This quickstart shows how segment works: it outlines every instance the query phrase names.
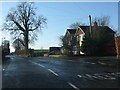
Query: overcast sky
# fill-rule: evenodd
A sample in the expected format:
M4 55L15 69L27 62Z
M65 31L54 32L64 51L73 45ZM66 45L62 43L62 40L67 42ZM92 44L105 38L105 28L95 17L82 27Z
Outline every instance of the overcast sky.
M59 46L60 40L59 42L59 38L60 36L65 34L66 30L69 26L71 24L77 21L80 22L84 23L87 25L89 25L89 21L88 16L90 15L93 17L91 18L98 17L99 17L103 15L108 16L110 16L110 27L115 30L118 30L118 2L35 2L35 6L38 8L36 12L38 15L42 15L47 18L47 28L44 28L40 33L38 30L38 41L36 41L33 45L29 46L32 48L39 49L43 48L46 49L52 46ZM18 2L0 2L0 11L3 13L0 13L0 29L1 27L1 26L5 20L5 18L8 12L11 8L15 8ZM8 32L1 32L0 30L0 44L3 37L4 37L12 43L13 42L11 37ZM12 47L11 50L12 51L13 51Z

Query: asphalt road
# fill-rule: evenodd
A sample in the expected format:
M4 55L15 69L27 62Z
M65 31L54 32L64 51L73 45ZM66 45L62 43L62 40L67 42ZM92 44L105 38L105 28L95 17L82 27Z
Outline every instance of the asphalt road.
M119 68L120 64L118 61L115 61L111 63L110 62L109 60L102 60L94 58L95 59L90 58L84 59L86 58L68 59L64 59L46 58L26 58L14 56L10 56L11 59L7 63L3 65L2 80L2 88L69 88L79 90L82 88L120 88L120 80L119 82L120 76L120 72Z

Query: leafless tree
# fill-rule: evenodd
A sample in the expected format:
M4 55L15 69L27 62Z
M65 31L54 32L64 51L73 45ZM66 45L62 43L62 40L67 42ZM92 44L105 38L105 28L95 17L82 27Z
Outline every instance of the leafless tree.
M85 24L80 22L76 22L72 24L68 27L70 28L73 29L75 29L82 25L86 25Z
M47 25L46 21L47 19L42 16L37 16L36 14L36 10L37 8L35 7L33 2L21 2L19 3L18 3L17 7L9 11L9 13L7 15L5 23L3 25L3 30L7 30L11 32L9 33L13 35L15 39L17 39L16 37L20 36L24 43L23 45L25 46L25 50L28 50L29 46L28 45L32 39L33 41L37 39L37 35L36 31L40 30L45 27L46 23Z
M110 18L109 16L100 16L102 17L97 17L93 18L92 22L95 23L93 22L97 22L98 26L109 26L109 24L110 20L109 22Z
M24 44L23 39L22 41L19 37L18 39L15 39L12 46L14 47L16 53L17 50L20 50L24 48Z

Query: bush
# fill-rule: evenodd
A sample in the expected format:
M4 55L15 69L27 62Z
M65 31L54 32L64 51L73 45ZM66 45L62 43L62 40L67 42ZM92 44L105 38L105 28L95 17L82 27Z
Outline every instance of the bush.
M17 50L16 53L18 55L25 56L29 56L29 50Z

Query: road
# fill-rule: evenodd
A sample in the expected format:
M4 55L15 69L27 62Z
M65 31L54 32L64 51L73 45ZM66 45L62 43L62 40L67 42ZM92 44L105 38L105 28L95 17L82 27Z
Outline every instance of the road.
M88 59L82 58L72 59L64 59L46 58L27 58L15 56L10 56L10 58L11 58L7 64L3 65L2 80L2 88L69 88L73 89L80 90L80 88L120 88L119 86L120 72L119 68L120 63L117 62L113 63L107 62L100 60L95 60L87 58Z

